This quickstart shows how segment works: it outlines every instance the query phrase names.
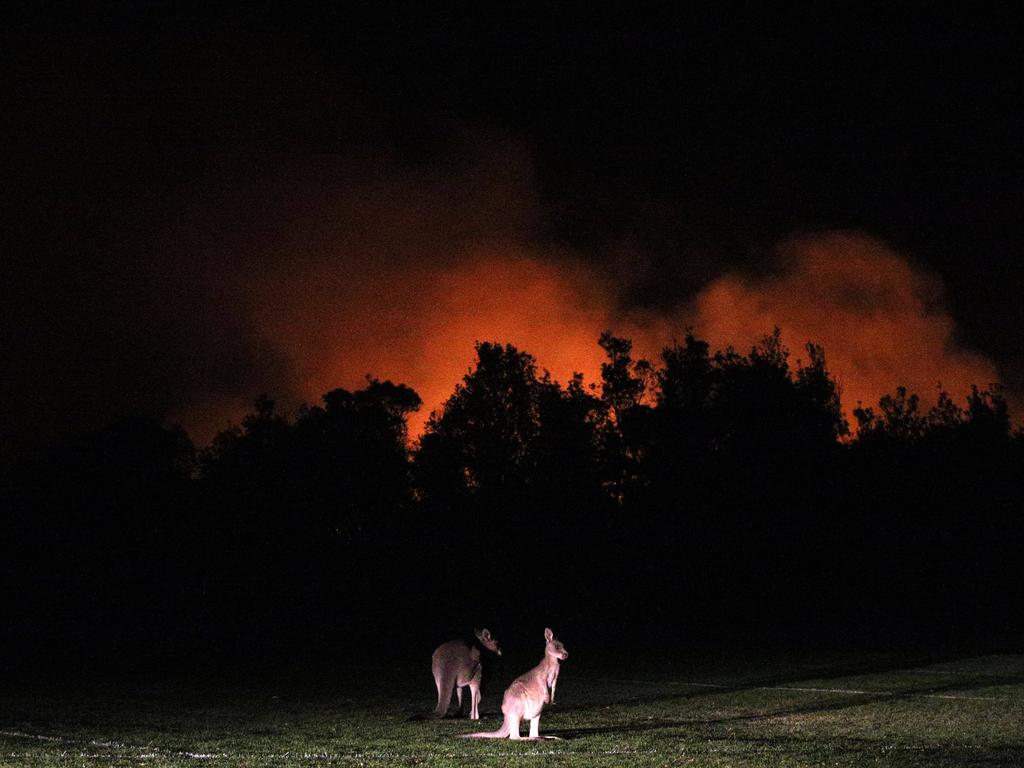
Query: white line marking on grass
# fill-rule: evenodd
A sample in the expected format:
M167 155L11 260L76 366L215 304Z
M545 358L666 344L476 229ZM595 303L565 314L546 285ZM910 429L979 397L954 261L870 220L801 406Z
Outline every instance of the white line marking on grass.
M1016 669L1006 673L980 672L974 672L967 670L945 670L925 668L916 668L902 671L914 674L957 676L983 678L987 677L994 678L998 678L1013 673L1020 673Z
M28 733L17 731L0 731L0 736L31 739L56 743L102 747L123 750L150 750L153 754L143 754L139 757L174 756L196 759L218 759L230 757L225 753L202 753L187 751L166 749L150 745L133 745L115 741L95 740L82 741L66 737Z
M849 695L880 696L947 699L952 700L987 701L998 701L1007 702L1013 700L1006 697L990 697L908 692L830 688L787 686L746 686L742 684L731 685L706 683L674 681L628 680L610 680L608 682L633 684L662 685L719 689L752 690L766 690L844 694Z
M909 692L873 690L839 689L807 687L772 686L759 686L757 690L781 690L807 692L836 693L856 695L893 696L902 697L935 698L957 700L992 701L1009 701L1003 697L985 697Z
M634 684L657 685L663 684L684 686L691 687L699 687L723 689L728 688L733 688L738 686L719 684L689 682L671 681L638 680L616 679L610 679L606 682L625 684Z
M4 736L16 738L26 738L44 741L57 742L62 742L67 740L60 737L50 736L13 731L0 731L0 736Z

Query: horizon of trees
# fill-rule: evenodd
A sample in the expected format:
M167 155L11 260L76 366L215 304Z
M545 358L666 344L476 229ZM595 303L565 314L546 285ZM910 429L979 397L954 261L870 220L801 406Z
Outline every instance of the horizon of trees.
M822 347L808 343L795 363L777 328L746 352L712 349L690 332L655 363L633 359L631 342L605 331L598 342L606 353L600 381L587 384L578 373L563 386L539 369L533 356L508 344L478 342L476 362L416 441L408 441L406 417L423 403L410 387L370 378L360 390L335 389L288 417L264 396L241 424L221 431L208 448L197 450L183 430L140 417L123 420L20 465L5 484L8 542L1 571L15 607L3 641L12 651L39 648L42 637L80 648L84 657L163 647L292 647L315 637L326 643L345 642L372 627L428 633L483 620L504 627L547 617L563 626L596 629L609 639L655 625L693 640L745 636L848 642L900 638L1017 636L1022 627L1013 607L1023 595L1018 560L1024 540L1024 431L1014 429L1000 388L973 388L961 407L943 390L929 409L901 386L874 405L854 408L855 430L847 421Z

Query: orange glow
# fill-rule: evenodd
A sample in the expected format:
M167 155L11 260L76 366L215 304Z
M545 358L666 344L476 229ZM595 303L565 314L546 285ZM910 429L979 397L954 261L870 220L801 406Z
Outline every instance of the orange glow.
M603 355L595 340L608 321L606 293L596 278L513 250L479 249L454 260L448 268L406 267L399 276L388 271L364 276L360 286L350 286L340 297L322 296L308 303L296 302L269 332L273 337L297 340L287 348L302 383L302 396L310 401L334 386L359 387L367 374L411 385L424 400L424 408L410 419L410 434L418 435L431 410L441 405L473 363L475 341L509 342L537 357L539 369L549 369L553 377L565 383L576 370L595 381Z
M573 258L520 245L455 247L442 259L433 248L420 259L407 258L394 263L378 258L357 260L318 258L250 285L251 314L261 334L292 366L294 385L285 405L315 401L332 387L361 388L367 374L408 384L422 396L425 407L410 419L410 436L418 437L430 412L441 405L473 363L475 341L509 342L537 357L538 367L564 383L577 370L596 383L604 356L596 341L603 328L634 340L636 356L656 360L662 347L681 337L689 325L715 349L732 345L742 352L778 324L794 359L799 359L808 340L824 345L829 368L842 385L844 407L848 417L857 403L875 404L880 396L903 384L929 402L940 382L960 402L973 382L983 386L997 380L996 368L986 357L957 347L953 319L939 304L940 284L881 241L857 233L832 233L790 241L779 248L780 272L761 280L728 273L705 286L690 303L668 313L623 312L618 308L615 287ZM213 435L211 425L241 418L238 403L225 401L198 408L185 425L202 442Z
M923 403L933 403L939 383L961 404L972 383L983 387L999 379L991 360L957 346L953 318L939 305L941 286L936 279L914 268L906 259L880 240L855 233L835 233L789 241L780 248L784 269L781 275L755 282L732 274L716 280L699 293L692 307L693 325L714 347L732 343L743 352L763 333L778 325L795 359L800 357L807 339L824 345L828 367L842 386L844 408L849 416L858 402L875 406L880 395L902 385L921 396Z

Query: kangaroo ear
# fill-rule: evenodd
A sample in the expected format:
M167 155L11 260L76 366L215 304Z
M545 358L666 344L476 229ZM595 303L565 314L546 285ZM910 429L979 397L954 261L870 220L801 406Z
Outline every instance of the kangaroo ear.
M485 628L480 631L480 637L486 640L491 640L491 634L489 629Z
M545 628L544 634L546 642L550 642L554 636L552 630L549 628Z

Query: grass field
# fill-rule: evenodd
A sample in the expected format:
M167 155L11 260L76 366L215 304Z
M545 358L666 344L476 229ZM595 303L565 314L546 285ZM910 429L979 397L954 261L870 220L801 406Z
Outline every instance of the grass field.
M486 682L480 724L465 720L419 721L410 717L431 710L433 694L428 651L424 664L363 664L359 669L267 674L228 681L211 677L190 683L114 684L98 680L64 689L57 685L9 686L0 696L0 764L40 766L119 765L185 766L210 765L274 766L359 765L476 766L480 765L771 766L1024 766L1024 656L1009 655L914 658L878 655L759 659L738 655L702 656L652 654L618 663L606 654L599 659L569 645L572 656L562 667L557 703L542 715L541 732L562 740L513 743L507 740L463 741L454 735L498 726L501 691L510 679L537 659L505 656Z

